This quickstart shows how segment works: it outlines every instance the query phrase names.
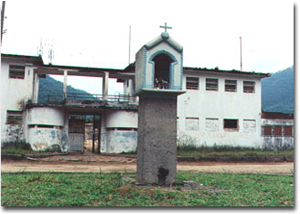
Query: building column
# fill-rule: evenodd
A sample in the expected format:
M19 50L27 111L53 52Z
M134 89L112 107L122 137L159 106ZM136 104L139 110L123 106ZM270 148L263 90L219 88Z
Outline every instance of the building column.
M67 97L67 77L68 71L66 70L64 70L64 80L63 91L63 95L64 101Z
M109 76L109 72L104 72L104 77L102 79L102 90L103 100L107 100L108 92L108 86Z
M34 73L33 80L33 88L32 99L32 103L38 103L38 98L39 82L39 75L38 73Z

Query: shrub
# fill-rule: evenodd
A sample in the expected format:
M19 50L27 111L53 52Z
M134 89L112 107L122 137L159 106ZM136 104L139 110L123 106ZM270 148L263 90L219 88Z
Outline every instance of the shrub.
M32 150L31 145L27 142L23 140L18 140L20 141L11 141L3 142L1 146L2 149L6 149L11 148L25 150Z

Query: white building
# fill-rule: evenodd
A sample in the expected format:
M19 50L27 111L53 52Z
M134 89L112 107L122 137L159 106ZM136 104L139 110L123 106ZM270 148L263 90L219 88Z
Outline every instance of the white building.
M207 146L220 145L250 147L261 147L260 137L261 133L261 78L267 77L269 74L263 74L250 72L232 71L223 71L216 69L208 70L210 69L184 68L183 86L187 93L179 96L178 119L178 137L180 143L192 143L198 146L204 145Z
M94 149L103 152L116 153L136 150L137 140L137 121L138 114L137 109L138 101L133 95L136 86L134 82L135 76L135 64L130 64L126 69L110 69L68 66L45 65L41 57L1 54L1 139L2 145L6 142L23 140L30 143L33 149L40 150L53 147L57 147L65 151L84 151L85 127L84 115L91 115L99 118L94 123L93 133ZM261 93L261 78L269 77L269 74L239 71L227 71L216 69L182 67L183 78L180 87L186 92L178 97L178 113L177 126L178 144L192 144L196 146L206 146L221 145L262 148L266 145L265 140L262 136ZM97 77L101 77L103 86L100 96L86 97L67 93L67 81L69 75ZM46 74L58 74L64 76L64 84L63 91L59 103L54 95L46 104L38 104L38 98L39 78L44 78ZM108 96L108 78L115 78L124 84L124 95L116 96ZM164 51L168 51L168 44L173 45L171 38ZM292 144L289 140L292 147L294 142L292 137ZM153 41L145 45L154 44Z

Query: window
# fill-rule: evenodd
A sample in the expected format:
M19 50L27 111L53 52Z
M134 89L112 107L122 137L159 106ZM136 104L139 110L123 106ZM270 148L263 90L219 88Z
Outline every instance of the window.
M292 136L292 126L285 126L284 129L284 136Z
M6 124L9 124L18 125L22 124L22 111L16 111L8 110L7 113L7 120Z
M255 82L253 81L244 81L243 84L243 89L244 93L254 93L255 91Z
M199 78L197 77L186 77L186 89L194 90L198 90L199 88Z
M236 119L224 119L224 129L227 130L232 130L237 131L238 129L238 120Z
M25 73L25 66L15 65L9 65L9 78L20 79L24 79Z
M275 126L274 128L275 132L275 136L282 136L282 126Z
M206 90L211 91L218 91L218 79L214 79L208 78L206 80Z
M263 133L264 131L263 135L266 136L271 136L272 134L272 127L270 126L264 126L263 129Z
M225 91L230 92L236 92L237 88L237 81L235 80L225 80Z

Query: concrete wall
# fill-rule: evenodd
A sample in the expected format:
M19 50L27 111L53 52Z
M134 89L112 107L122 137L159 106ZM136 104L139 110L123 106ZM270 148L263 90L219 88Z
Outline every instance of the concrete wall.
M237 75L215 74L211 72L201 74L189 73L185 73L183 80L183 90L186 90L186 93L178 97L178 143L191 143L197 146L213 146L214 144L221 145L235 146L256 147L261 147L260 129L261 119L261 83L259 78ZM186 76L191 77L199 77L199 90L192 90L186 89ZM206 91L206 78L217 78L219 82L218 85L218 91ZM238 119L238 130L232 130L224 129L223 124L224 119ZM237 80L237 92L227 92L224 90L225 84L225 79ZM243 93L243 81L248 80L255 81L255 93Z
M262 141L262 147L269 150L294 149L294 135L295 137L294 121L291 119L262 119L261 135ZM285 127L291 127L292 131L292 136L287 136L285 133ZM266 135L264 132L264 127L267 127L265 126L271 127L271 135ZM275 134L275 127L277 127L282 130L282 134L279 136Z
M138 117L137 112L129 111L118 110L114 110L112 111L106 111L106 128L137 128L138 121Z
M135 90L136 92L140 90L143 86L144 80L144 72L146 57L146 48L144 47L140 49L136 54L135 72Z
M65 124L66 118L67 115L63 109L54 108L48 107L38 107L32 108L27 110L26 125L27 123L26 130L26 136L27 141L31 144L32 149L37 150L43 150L51 148L54 146L58 147L65 152L68 148L67 143L68 135Z
M138 117L137 112L118 110L110 110L112 111L107 111L103 114L102 118L101 141L101 152L115 153L128 152L135 151L137 143L137 129Z
M16 137L21 140L25 140L24 131L24 125L7 125L6 122L7 114L7 110L17 110L22 111L27 101L32 99L33 77L33 67L29 65L25 65L25 62L16 60L9 62L5 59L2 59L1 66L1 142L10 141L16 140ZM21 65L25 66L25 74L24 79L15 79L9 78L9 64L17 65Z
M38 124L45 125L60 126L64 126L64 120L65 120L64 116L65 112L63 109L47 107L35 107L37 108L32 108L28 110L28 115L27 124L30 125L34 124L35 125L40 125Z
M107 141L109 142L106 147L106 151L104 152L112 153L116 153L129 152L136 151L137 143L137 131L133 129L131 130L122 130L115 129L111 130L107 130Z

